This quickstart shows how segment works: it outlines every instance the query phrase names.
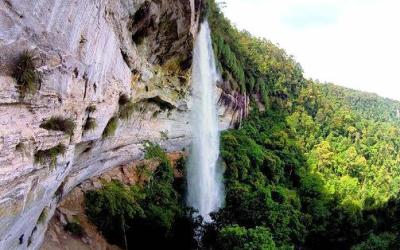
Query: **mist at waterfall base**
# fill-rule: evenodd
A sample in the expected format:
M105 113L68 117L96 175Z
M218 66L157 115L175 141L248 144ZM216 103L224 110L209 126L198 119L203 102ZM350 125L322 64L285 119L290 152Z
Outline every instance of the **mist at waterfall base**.
M193 98L191 118L192 136L192 141L188 165L187 178L187 204L198 212L194 215L200 215L206 223L211 221L210 213L216 211L223 205L224 197L222 174L221 168L218 163L219 153L219 140L218 121L216 97L215 89L218 78L212 46L209 24L206 22L201 24L200 31L196 39L193 53L192 92Z

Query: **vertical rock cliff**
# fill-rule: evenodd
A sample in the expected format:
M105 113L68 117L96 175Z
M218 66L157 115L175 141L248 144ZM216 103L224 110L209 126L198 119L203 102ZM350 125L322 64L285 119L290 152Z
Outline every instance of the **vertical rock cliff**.
M179 150L189 145L190 137L188 119L191 106L190 89L190 75L193 41L197 32L201 1L187 0L83 0L75 1L53 0L2 0L0 6L0 249L37 249L40 245L49 220L54 212L57 203L76 185L111 168L142 158L142 144L147 140L157 142L169 151ZM18 80L19 60L27 52L40 78L36 91L22 93ZM220 110L221 129L227 128L231 123L233 113L221 105ZM111 127L117 128L110 136L106 133ZM70 126L65 130L65 124L57 124L69 121Z

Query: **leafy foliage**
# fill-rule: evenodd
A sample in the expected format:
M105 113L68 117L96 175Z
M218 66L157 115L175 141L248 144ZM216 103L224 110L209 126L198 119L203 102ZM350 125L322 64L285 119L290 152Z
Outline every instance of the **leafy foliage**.
M337 249L382 249L399 249L398 241L392 240L398 236L399 220L395 214L398 209L398 191L400 174L399 139L400 125L398 116L399 102L329 84L320 84L303 78L301 67L281 49L267 40L255 38L245 31L238 31L223 15L215 2L210 1L209 20L212 28L214 49L223 78L225 91L236 91L240 88L242 79L237 72L243 69L245 92L253 98L251 114L238 130L232 130L222 133L221 144L221 155L225 164L226 206L214 215L215 223L208 226L207 243L211 248L235 248L245 237L245 231L261 227L269 231L276 248ZM259 102L263 103L267 111L263 113L258 111ZM233 238L229 240L220 240L228 231Z
M117 243L124 230L127 230L126 225L127 221L137 216L144 216L144 212L138 203L143 199L143 195L140 193L138 188L134 186L130 188L126 188L123 184L117 181L112 181L103 186L103 188L97 191L90 191L85 194L86 213L87 213L89 219L95 223L96 225L109 240L113 243Z
M154 172L149 174L143 186L136 185L128 187L117 181L113 181L104 185L102 189L88 192L85 196L86 212L90 220L96 224L110 242L126 247L128 249L135 249L135 247L144 245L150 249L158 249L161 247L170 247L174 249L191 249L196 243L194 239L194 223L191 219L191 213L184 207L182 198L176 190L176 183L174 178L171 164L163 150L158 145L148 142L146 145L146 159L151 159L159 161L159 165Z
M396 236L396 235L388 233L384 233L380 235L377 235L371 234L367 240L353 247L352 246L352 250L366 250L370 249L377 250L398 249L396 246L395 242L397 241Z
M276 248L275 244L269 231L265 228L261 227L257 227L253 229L247 229L236 225L226 227L221 230L218 237L218 244L221 250L275 250Z
M371 119L375 121L386 122L390 121L391 122L399 123L400 116L398 117L400 109L400 102L392 100L387 98L383 98L375 94L362 92L342 87L332 84L322 84L318 86L320 86L321 94L329 99L333 98L336 105L343 106L345 105L350 107L356 112L366 119Z
M380 121L385 115L379 112L380 108L376 106L381 118L370 116L366 108L354 106L354 102L344 101L342 95L326 95L327 92L340 90L344 93L353 93L353 91L331 85L321 85L313 83L304 89L298 100L298 104L293 113L288 116L287 120L291 128L298 136L302 142L304 150L308 152L308 161L311 171L321 176L330 194L335 195L342 204L355 209L372 208L378 207L397 195L397 187L400 182L400 177L397 173L400 169L400 160L398 156L400 128L398 121L392 121L392 117L386 115L387 121ZM369 94L358 93L359 103L368 103ZM388 102L382 97L380 102ZM398 104L394 101L393 106Z
M241 129L224 132L222 136L221 155L226 165L225 179L226 187L226 206L215 215L217 236L224 228L234 224L248 229L258 230L257 227L261 227L271 233L272 241L278 247L304 242L309 222L308 216L301 208L301 202L299 192L293 187L299 184L295 180L299 179L300 169L304 166L305 162L293 137L287 129L284 119L276 113L269 112L262 114L255 113L243 124Z

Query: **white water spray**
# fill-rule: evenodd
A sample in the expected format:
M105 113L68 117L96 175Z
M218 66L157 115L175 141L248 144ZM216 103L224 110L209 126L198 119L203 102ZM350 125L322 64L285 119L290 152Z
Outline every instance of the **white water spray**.
M193 138L190 155L187 180L188 184L188 205L198 210L198 214L202 216L205 222L211 222L209 214L217 210L222 206L224 197L222 178L222 174L218 164L219 150L219 138L217 108L215 93L215 89L218 78L212 46L209 26L207 22L201 25L201 28L196 40L193 56L193 70L192 74L193 98L192 116L191 120Z

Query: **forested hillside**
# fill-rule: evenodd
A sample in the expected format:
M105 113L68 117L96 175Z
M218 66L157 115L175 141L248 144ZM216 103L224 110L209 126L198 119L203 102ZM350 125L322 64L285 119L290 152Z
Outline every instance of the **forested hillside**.
M225 208L217 214L213 231L216 235L211 242L222 249L253 249L296 248L300 247L314 249L399 249L397 232L399 211L397 199L400 185L400 123L397 114L400 103L371 94L348 89L331 84L323 84L304 79L300 65L283 50L267 40L252 37L249 33L238 31L223 15L216 4L211 1L209 17L213 32L214 46L224 81L225 88L252 96L252 113L238 130L224 132L222 136L222 157L226 166L227 199ZM266 112L258 112L258 101L263 102Z
M204 8L212 30L213 46L219 71L222 77L220 85L225 91L239 98L246 95L250 98L250 114L238 128L223 132L221 136L221 163L225 170L226 199L224 208L213 214L214 222L203 226L201 231L204 235L202 242L193 241L194 228L200 226L201 218L190 220L193 211L184 205L184 180L173 181L171 167L159 146L151 145L146 156L157 159L162 163L155 173L148 172L149 180L128 191L115 183L87 195L87 210L90 217L114 243L124 246L121 225L127 223L128 242L147 242L154 247L163 245L177 249L197 248L230 250L271 249L400 249L400 202L399 198L400 178L400 124L398 114L399 102L329 84L322 84L304 78L301 66L282 49L267 40L254 37L246 32L237 30L224 16L215 1L210 1ZM178 169L184 172L184 158L179 164ZM126 197L120 202L113 198ZM149 241L150 232L155 232ZM143 196L138 195L142 189Z
M375 94L362 92L345 88L332 84L320 84L321 90L327 98L332 100L335 103L340 106L346 105L351 107L354 112L361 114L364 118L379 121L390 121L400 123L400 102L385 98L383 98Z

